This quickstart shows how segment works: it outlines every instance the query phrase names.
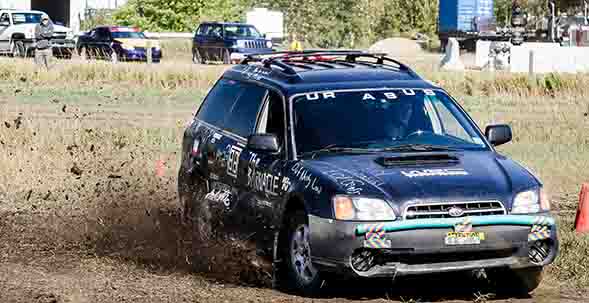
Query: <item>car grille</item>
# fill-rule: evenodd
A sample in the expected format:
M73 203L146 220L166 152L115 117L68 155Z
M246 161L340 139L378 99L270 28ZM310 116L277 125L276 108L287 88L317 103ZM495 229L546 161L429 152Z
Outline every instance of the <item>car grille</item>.
M435 203L415 204L407 207L404 213L404 218L408 220L414 219L445 218L471 216L502 215L507 213L503 205L500 201L470 201L468 202L455 202ZM455 211L451 216L451 209L455 210L459 208L458 215Z
M263 41L245 41L245 48L266 48L265 42Z
M66 32L54 32L53 37L53 39L66 39Z

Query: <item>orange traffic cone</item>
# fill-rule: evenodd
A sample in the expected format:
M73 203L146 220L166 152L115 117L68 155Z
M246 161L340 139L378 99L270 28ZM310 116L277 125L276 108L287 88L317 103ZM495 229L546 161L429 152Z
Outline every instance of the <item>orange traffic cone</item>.
M582 185L580 194L578 210L576 216L575 224L575 228L578 233L585 233L589 232L589 184L586 183Z

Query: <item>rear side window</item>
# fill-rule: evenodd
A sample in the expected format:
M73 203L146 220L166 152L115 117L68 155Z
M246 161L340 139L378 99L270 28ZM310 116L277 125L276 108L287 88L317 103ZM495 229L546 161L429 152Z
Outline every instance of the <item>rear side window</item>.
M197 118L210 124L238 135L242 137L246 137L253 134L259 110L266 94L267 89L248 83L244 83L228 79L220 79L210 92L197 114Z
M244 87L241 83L233 80L221 79L217 83L212 89L203 103L197 115L198 119L206 122L220 128L224 128L224 122L227 115L229 113L235 102L240 95Z
M259 110L266 94L267 89L254 85L248 83L244 85L244 89L237 101L233 106L230 113L225 120L225 129L242 137L246 137L253 134Z

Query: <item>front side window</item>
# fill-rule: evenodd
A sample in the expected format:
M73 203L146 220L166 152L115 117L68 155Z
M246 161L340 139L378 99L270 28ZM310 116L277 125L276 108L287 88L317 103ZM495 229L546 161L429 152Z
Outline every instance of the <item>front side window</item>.
M257 31L255 27L251 26L241 25L226 25L225 28L225 33L226 37L233 38L259 38L263 36Z
M294 98L294 114L296 148L298 153L302 153L330 147L385 148L408 144L422 144L444 146L455 149L486 150L488 147L475 127L449 96L442 91L427 89L390 89L386 90L336 91L303 94Z
M5 23L10 24L9 15L7 13L3 13L0 17L0 23Z
M13 21L14 25L21 24L31 24L29 23L39 24L41 20L41 14L35 13L13 13L12 16Z
M232 107L224 122L225 129L244 138L254 133L258 113L267 91L265 88L244 82L243 89L238 99Z
M114 40L115 39L146 39L146 36L141 32L124 31L120 32L112 32L111 34Z

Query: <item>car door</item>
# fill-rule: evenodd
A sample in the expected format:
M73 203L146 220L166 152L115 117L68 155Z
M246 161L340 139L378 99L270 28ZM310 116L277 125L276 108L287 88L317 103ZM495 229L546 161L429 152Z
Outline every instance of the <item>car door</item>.
M206 51L206 58L209 60L218 60L220 52L219 47L224 46L223 41L223 27L219 24L213 24L215 25L210 25L210 29L205 37Z
M204 24L200 25L198 29L196 30L193 42L193 47L197 50L198 50L201 56L205 56L206 48L206 36L209 30L210 25Z
M112 52L112 50L111 46L112 40L109 29L107 28L98 28L96 32L96 41L95 39L96 51L98 54L99 58L109 59Z
M9 50L10 44L10 39L8 31L7 31L11 24L10 19L10 17L8 13L2 13L0 16L0 50L6 51Z
M290 186L290 181L285 171L283 171L287 157L285 101L281 94L273 90L269 90L266 96L258 117L255 134L271 134L276 136L281 147L279 153L275 154L252 151L246 148L242 160L246 163L242 164L247 167L247 178L244 182L243 186L243 190L250 193L255 216L252 224L256 229L253 231L264 237L258 237L257 240L266 241L272 241L271 234L266 232L271 230L273 220L284 194Z
M231 140L229 145L224 146L226 163L224 176L225 184L230 185L234 194L235 192L233 203L228 210L224 219L226 227L237 236L244 238L248 238L257 231L257 212L256 205L257 201L254 193L248 185L248 181L251 176L251 171L248 165L254 155L247 150L247 138L251 135L255 133L256 122L263 102L267 94L267 89L261 86L251 83L242 82L240 84L243 88L235 103L226 117L224 124L225 133Z

